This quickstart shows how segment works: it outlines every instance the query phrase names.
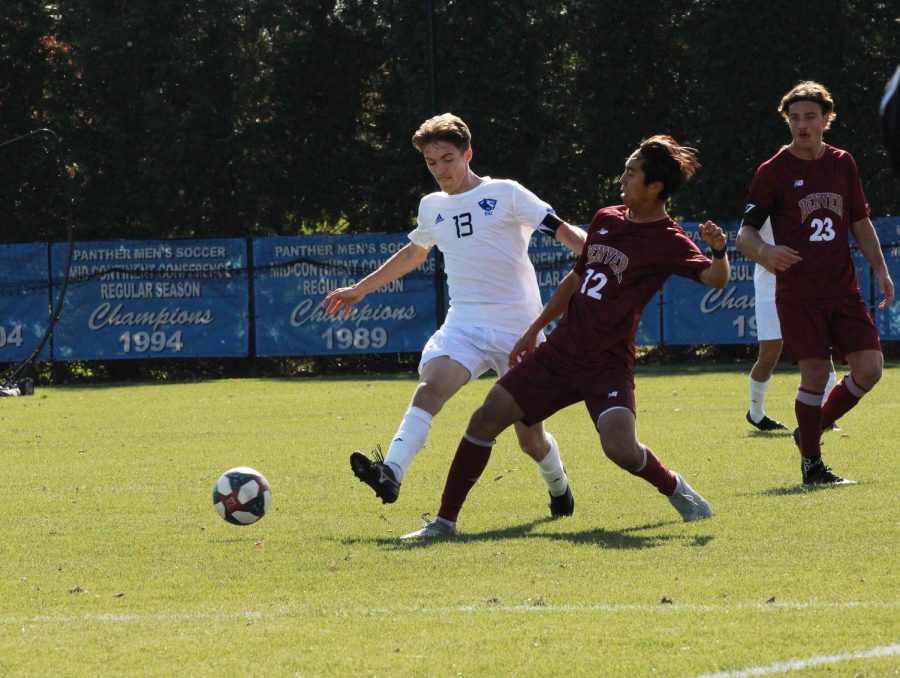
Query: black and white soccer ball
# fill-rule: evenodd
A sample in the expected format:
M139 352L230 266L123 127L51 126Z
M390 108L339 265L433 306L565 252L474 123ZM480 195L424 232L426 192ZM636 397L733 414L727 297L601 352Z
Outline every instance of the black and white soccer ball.
M213 493L214 506L218 514L228 522L237 525L248 525L254 523L264 516L268 509L271 501L271 489L269 483L262 474L250 467L235 467L223 473L215 483Z

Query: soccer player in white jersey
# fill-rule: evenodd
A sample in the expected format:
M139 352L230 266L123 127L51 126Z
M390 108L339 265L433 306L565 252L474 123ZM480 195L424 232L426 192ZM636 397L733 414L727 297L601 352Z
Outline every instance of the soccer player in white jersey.
M765 411L765 398L770 386L771 377L782 352L783 344L780 325L775 304L775 275L760 264L756 264L754 271L755 314L758 343L758 357L751 370L749 378L749 407L746 418L751 425L764 432L768 432L788 429L783 423L768 416ZM760 231L760 235L765 242L774 245L774 238L772 233L771 220L767 219ZM836 384L835 369L832 363L825 393L825 399ZM833 423L828 429L839 429Z
M556 217L551 207L517 182L477 176L469 166L473 155L470 131L462 119L448 112L425 121L412 137L413 145L422 155L440 190L423 197L419 204L417 227L409 235L410 242L377 269L354 285L330 291L322 303L330 315L346 314L369 293L419 267L435 245L443 253L451 303L445 322L425 344L419 366L420 377L411 402L384 457L376 450L374 460L358 451L351 454L350 462L354 475L373 489L384 504L397 501L401 484L414 458L424 446L434 418L456 391L491 368L500 376L508 370L508 353L542 307L535 271L526 252L533 231L546 232L580 255L586 233ZM550 494L550 511L553 516L571 515L575 504L555 439L538 423L532 426L515 425L520 448L536 462Z

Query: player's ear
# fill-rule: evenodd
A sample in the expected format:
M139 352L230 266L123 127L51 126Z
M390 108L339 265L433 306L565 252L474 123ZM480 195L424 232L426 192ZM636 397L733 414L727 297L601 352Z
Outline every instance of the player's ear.
M652 193L657 200L660 198L658 197L662 192L664 188L664 184L661 180L657 180L649 183L647 186L648 191Z
M473 150L471 146L465 150L464 156L467 162L471 162L472 159L474 154L473 155Z

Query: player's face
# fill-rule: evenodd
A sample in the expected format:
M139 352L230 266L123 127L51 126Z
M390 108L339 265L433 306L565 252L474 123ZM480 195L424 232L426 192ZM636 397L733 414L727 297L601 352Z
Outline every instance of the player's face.
M626 161L625 168L619 180L621 188L621 196L624 204L631 209L645 205L652 197L645 183L645 175L643 171L643 160L638 152L634 152Z
M424 146L423 153L427 167L438 183L442 191L448 194L455 194L463 192L467 189L468 184L469 162L472 156L472 148L462 151L451 143L438 141Z
M822 143L823 134L827 125L827 119L824 115L821 107L818 103L810 101L798 101L790 105L788 109L788 124L791 132L794 149L814 154L818 152Z

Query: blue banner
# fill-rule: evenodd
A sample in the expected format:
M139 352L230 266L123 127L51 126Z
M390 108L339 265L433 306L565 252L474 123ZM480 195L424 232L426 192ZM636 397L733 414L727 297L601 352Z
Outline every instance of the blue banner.
M900 294L900 274L900 217L883 217L874 220L890 275L895 285L895 294ZM894 302L891 307L882 311L876 307L884 299L877 287L877 281L873 279L873 293L874 317L880 336L883 341L900 339L900 300Z
M347 319L328 316L320 303L330 290L351 285L372 272L409 241L405 234L366 234L349 236L311 236L258 238L253 240L256 353L261 356L337 355L370 353L419 352L436 327L434 268L434 253L416 270L370 294L354 308Z
M49 318L49 277L46 242L33 244L0 245L0 333L0 362L17 362L27 357L37 346L46 331ZM46 360L47 354L46 347L41 357Z
M561 280L572 270L578 255L559 243L555 238L536 231L529 244L528 255L534 267L540 291L542 304L546 304L557 288ZM557 324L556 319L545 328L545 333L549 333Z
M437 324L434 251L421 268L369 295L346 319L327 317L320 303L330 290L351 284L372 272L408 242L405 234L371 234L363 235L258 238L252 241L253 287L247 277L246 239L85 242L75 244L68 292L53 338L55 360L134 359L157 357L243 357L249 355L250 309L254 314L256 356L287 356L419 352ZM739 222L726 222L732 276L724 289L716 290L673 276L646 307L637 334L637 345L734 344L756 342L752 263L733 248ZM52 244L49 268L46 242L24 245L0 245L0 362L15 362L26 357L41 339L59 288L67 252L65 243ZM543 301L547 302L577 257L549 236L535 233L529 249ZM854 246L853 256L863 296L869 303L882 340L900 340L900 301L884 312L876 308L882 297L866 260ZM874 219L892 279L900 281L900 216ZM685 222L685 231L705 251L696 222ZM448 301L446 283L442 281L445 306ZM49 359L49 346L41 359Z
M753 282L754 263L737 253L735 245L739 222L727 222L718 224L726 231L728 253L731 269L730 278L724 289L714 289L684 278L673 276L665 284L663 294L663 342L668 345L695 344L734 344L756 342L755 297ZM683 222L682 226L698 247L706 253L709 249L699 234L699 222Z
M127 359L189 357L240 357L248 355L249 297L246 270L246 241L242 239L179 240L79 242L74 247L69 286L61 315L54 329L55 358L62 360ZM58 272L64 266L66 250L64 243L52 246L52 269ZM54 273L54 290L60 283Z

